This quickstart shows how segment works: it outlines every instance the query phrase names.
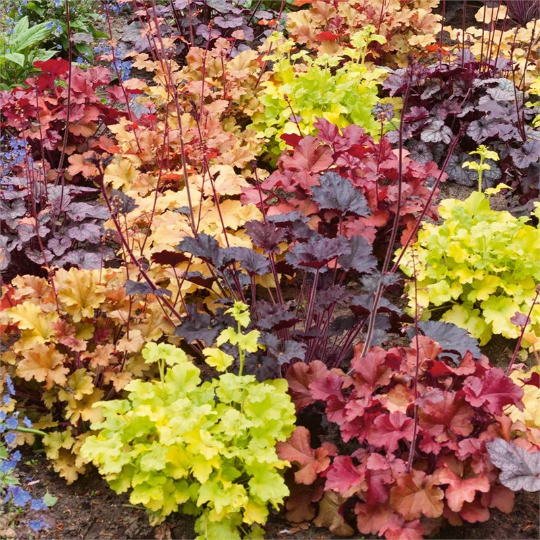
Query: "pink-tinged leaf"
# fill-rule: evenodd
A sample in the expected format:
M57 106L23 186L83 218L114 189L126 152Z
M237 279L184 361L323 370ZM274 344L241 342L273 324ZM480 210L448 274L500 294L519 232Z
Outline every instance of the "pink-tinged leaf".
M467 436L471 434L474 428L471 419L474 415L474 411L464 399L456 397L453 393L437 389L428 391L419 401L420 409L419 420L420 426L428 431L433 438L438 442L442 442L448 439L451 433L463 436Z
M425 532L423 525L419 520L409 521L405 521L402 516L394 514L389 519L382 529L382 531L385 535L386 540L423 540Z
M332 372L328 372L326 376L310 383L309 388L314 399L325 401L332 397L334 397L341 401L344 400L342 389L345 387L350 386L351 380L349 376Z
M424 472L412 469L410 473L402 475L398 478L395 486L391 488L390 497L390 504L408 521L418 519L424 516L430 518L436 518L442 515L444 504L443 505L444 491L435 485L435 479L431 476L426 475Z
M292 156L283 156L280 160L281 165L286 169L299 172L304 171L315 173L325 171L333 164L332 151L327 145L321 145L313 136L305 136L299 143Z
M393 372L391 368L385 364L386 356L386 351L379 347L373 347L365 357L361 358L361 348L355 346L355 356L351 362L351 366L355 371L354 378L356 383L368 385L370 388L375 389L379 387L388 385L391 380Z
M518 311L510 318L510 322L515 325L520 327L524 327L528 325L530 322L530 318L525 314Z
M390 490L389 485L393 482L394 478L391 470L388 469L384 470L368 470L366 476L366 480L368 488L365 497L366 502L371 505L383 504L388 501L390 494Z
M462 508L460 512L460 516L466 521L470 523L484 522L489 520L490 514L489 509L482 505L479 499L477 499L471 503L465 503Z
M424 432L421 437L419 443L419 448L422 452L429 453L437 455L441 452L442 446L434 440L428 432Z
M462 478L452 470L446 466L436 471L435 475L438 484L444 485L448 485L445 491L445 498L450 509L455 512L460 512L465 502L474 502L475 497L478 492L487 493L490 489L490 483L488 479L485 475L480 475L468 478Z
M355 466L350 456L337 456L326 473L326 479L325 490L332 490L347 498L351 496L358 487L363 481L365 477L365 471L362 466Z
M503 513L510 514L514 507L515 493L505 486L497 485L492 487L489 492L482 495L481 500L483 507L495 508Z
M395 513L391 506L387 504L383 505L370 505L363 503L357 503L355 507L355 512L357 516L357 526L359 531L364 534L379 534L381 530L387 524L389 517Z
M297 464L301 467L295 474L295 482L308 485L314 483L318 475L330 466L330 456L336 454L337 450L334 445L327 443L322 447L315 450L311 448L309 430L302 426L298 426L289 439L285 442L278 442L276 448L278 454L281 459Z
M314 127L318 130L317 138L321 141L326 143L331 144L335 143L340 136L338 127L331 123L325 119L321 118L317 118L317 120L314 124Z
M522 398L524 394L523 390L507 377L502 369L494 368L486 373L483 381L477 377L470 377L465 381L463 389L465 394L465 398L469 403L475 407L484 407L490 412L497 415L501 415L504 406L518 403Z
M474 374L477 370L478 363L470 352L467 352L460 364L457 368L452 367L451 365L443 361L434 361L430 371L431 375L438 377L453 374L459 376L466 376Z
M393 452L397 450L399 446L399 441L404 440L412 442L414 433L414 421L401 412L397 411L392 413L379 416L375 421L368 434L368 440L370 444L380 448L384 448L389 452Z
M298 362L289 368L286 375L286 378L289 384L289 389L294 403L296 407L297 412L301 410L305 407L315 402L308 385L324 378L328 372L326 365L322 362L317 360L307 364L302 362Z

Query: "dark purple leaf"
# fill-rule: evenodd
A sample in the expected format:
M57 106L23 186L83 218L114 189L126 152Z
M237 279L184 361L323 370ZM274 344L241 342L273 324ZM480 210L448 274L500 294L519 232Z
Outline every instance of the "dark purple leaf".
M350 252L349 242L343 235L336 238L322 238L305 243L297 244L290 249L285 258L293 267L300 268L310 271L320 270L329 262L337 258Z
M243 247L230 247L224 249L224 254L225 258L239 262L241 267L249 273L252 274L264 275L270 271L270 262L262 255L249 248Z
M261 329L278 331L282 329L294 326L299 320L290 310L290 302L283 305L279 304L272 304L269 302L262 300L257 302L255 311L257 319L256 322L256 326Z
M186 237L178 244L177 249L201 259L206 262L211 263L216 268L220 269L225 262L223 250L215 238L205 234L200 234L195 237Z
M361 191L355 188L349 179L344 178L337 174L332 172L328 172L319 177L320 186L313 186L311 189L313 195L313 199L321 209L328 209L343 213L352 213L361 216L368 216L371 212L366 200Z
M246 223L245 226L247 233L255 246L262 248L266 252L280 253L279 244L285 240L286 234L284 230L277 227L274 223L268 222L262 222L253 220Z
M536 140L528 140L518 149L514 149L510 150L510 154L516 167L525 169L540 159L540 141Z
M183 338L189 343L196 341L202 341L208 346L212 345L220 332L224 329L224 324L220 324L212 325L211 318L208 314L199 312L194 304L187 304L187 310L188 314L176 329L175 334Z
M441 142L449 145L452 140L453 136L451 129L448 126L444 125L444 121L436 118L430 121L423 129L421 133L421 140L428 143L437 143Z
M457 352L461 358L453 357L458 365L467 352L471 352L475 359L481 359L481 353L477 340L472 337L466 330L458 327L451 323L436 321L421 321L418 325L420 330L424 335L437 342L445 352Z
M365 237L357 235L352 237L349 241L350 252L339 257L338 262L345 271L354 270L361 273L369 272L376 268L377 264L377 260L372 254L372 247Z

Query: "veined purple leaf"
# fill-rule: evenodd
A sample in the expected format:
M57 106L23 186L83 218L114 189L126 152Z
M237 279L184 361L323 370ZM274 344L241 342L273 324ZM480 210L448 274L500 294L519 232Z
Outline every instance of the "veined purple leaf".
M350 252L339 257L338 262L345 271L354 270L361 273L369 272L376 268L377 262L376 258L372 254L372 247L365 237L358 235L352 237L349 241Z
M253 220L246 223L245 226L246 230L254 245L261 248L268 253L272 252L279 253L279 244L285 240L286 234L284 230L276 226L276 224L268 222L262 222Z
M357 189L353 185L349 179L344 178L337 174L332 172L328 172L319 177L320 186L313 186L311 189L314 200L321 209L328 209L343 213L352 213L361 216L367 216L372 213L363 194Z
M178 244L177 249L190 254L207 262L212 263L213 266L219 269L222 267L225 261L223 250L215 238L205 234L200 234L195 237L186 237Z
M286 255L286 260L295 267L304 269L310 271L321 270L326 264L342 255L350 253L349 241L343 235L336 238L322 238L305 243L300 243L292 247ZM323 271L327 271L326 267Z
M513 444L507 442L503 439L495 439L485 445L489 453L492 463L500 469L499 479L503 485L514 491L524 490L531 492L540 491L540 452L531 453Z
M270 264L267 258L252 249L244 247L230 247L224 249L224 255L226 259L239 262L241 267L249 273L252 274L264 275L270 271Z

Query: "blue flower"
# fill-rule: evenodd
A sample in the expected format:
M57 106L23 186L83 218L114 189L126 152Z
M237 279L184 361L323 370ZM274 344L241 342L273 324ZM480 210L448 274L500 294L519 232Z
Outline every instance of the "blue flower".
M2 422L6 420L7 416L6 412L4 411L0 411L0 422Z
M24 507L32 498L30 493L23 489L19 486L10 486L8 490L8 494L6 498L9 500L12 500L14 505L20 507Z
M14 395L15 393L15 391L12 379L10 375L7 375L6 378L6 386L7 384L9 394ZM12 147L13 145L13 140L12 142Z
M10 432L5 435L5 440L8 445L14 444L16 437L15 433L11 432Z
M62 4L62 1L60 0L54 0L55 9L56 8L60 8Z
M44 528L48 527L48 525L44 522L43 518L39 520L30 520L28 524L33 531L38 532Z
M49 508L48 507L44 502L42 498L38 499L36 499L32 500L31 505L31 509L37 511L43 510L47 510Z
M13 430L17 429L19 422L16 414L13 415L13 416L7 419L6 424L8 429Z
M51 30L52 29L54 25L52 21L46 23L46 28L47 30Z
M23 423L27 428L31 428L33 427L33 423L32 422L28 417L24 417L23 422Z
M62 45L58 44L56 47L57 50L61 50L62 49Z

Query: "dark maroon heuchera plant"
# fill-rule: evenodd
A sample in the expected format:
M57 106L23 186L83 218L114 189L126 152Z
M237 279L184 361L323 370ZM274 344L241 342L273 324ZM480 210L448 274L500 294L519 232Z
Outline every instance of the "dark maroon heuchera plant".
M362 358L362 345L357 347L348 373L338 369L329 370L323 362L297 363L288 370L287 377L300 419L324 422L324 432L299 426L288 442L277 445L280 457L295 464L292 492L286 506L288 520L296 522L314 519L317 526L325 526L339 536L354 535L353 523L362 534L384 536L388 539L418 539L434 533L446 521L453 525L488 521L492 507L507 513L513 509L514 493L498 483L498 473L486 450L486 443L496 437L500 437L505 428L504 408L513 404L519 405L524 392L500 369L493 368L477 348L455 356L456 350L464 350L463 343L447 344L453 351L451 355L436 342L419 334L409 346L384 349L375 346Z
M539 192L540 131L531 127L532 121L538 113L538 108L526 105L528 99L506 76L511 69L510 61L502 59L494 59L490 62L478 62L469 51L465 50L453 63L440 62L427 66L415 63L404 69L397 70L387 78L383 86L393 96L407 95L407 109L403 116L402 137L411 152L411 158L421 163L435 162L440 164L446 159L448 146L455 137L459 137L458 145L445 170L450 180L471 187L477 182L476 172L462 168L463 162L472 160L469 153L482 144L498 152L501 162L485 161L491 167L483 176L484 189L503 182L520 190L522 195L522 203L537 196ZM398 132L389 132L392 142L398 142Z

